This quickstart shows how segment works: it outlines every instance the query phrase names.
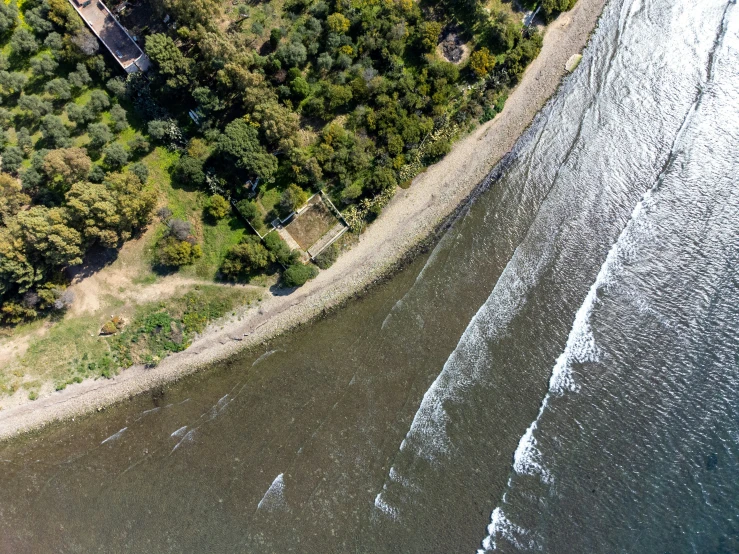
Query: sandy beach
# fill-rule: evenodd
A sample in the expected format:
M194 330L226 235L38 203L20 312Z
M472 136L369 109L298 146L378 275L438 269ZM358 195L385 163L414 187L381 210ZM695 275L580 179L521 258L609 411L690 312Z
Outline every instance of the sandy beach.
M0 439L39 428L49 423L93 412L199 370L319 316L326 310L336 307L397 268L415 248L427 241L469 196L512 147L557 88L566 71L565 66L570 57L582 51L600 15L606 0L579 0L574 9L562 15L548 26L540 55L528 68L521 82L510 96L502 113L461 140L443 160L417 177L408 189L401 189L376 221L363 233L355 246L343 254L331 268L321 272L317 278L291 294L278 296L268 294L258 306L249 310L238 320L227 320L211 327L185 351L168 357L155 368L131 367L109 380L92 380L73 385L33 402L28 402L0 412Z

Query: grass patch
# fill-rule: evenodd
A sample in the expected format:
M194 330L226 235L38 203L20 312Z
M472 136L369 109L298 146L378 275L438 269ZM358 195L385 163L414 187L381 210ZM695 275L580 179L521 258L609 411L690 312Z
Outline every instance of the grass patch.
M203 256L190 268L185 271L193 271L198 277L206 279L214 279L229 249L239 243L246 231L246 227L240 218L234 216L222 219L213 224L205 223L202 228L203 236Z
M110 340L118 366L125 367L134 364L141 363L151 366L155 365L169 353L181 351L189 346L193 337L204 330L208 323L225 315L236 306L249 304L257 300L259 294L254 291L236 287L210 285L197 287L182 297L159 304L139 307L132 320L121 333Z
M17 364L0 370L0 395L11 395L19 389L36 387L43 382L52 382L56 390L61 390L70 384L80 382L88 378L110 378L122 368L139 363L154 365L170 353L183 350L189 345L196 333L202 332L208 323L227 314L236 307L253 303L261 297L257 291L234 286L208 285L194 288L183 296L136 307L121 333L108 337L99 336L101 326L112 311L118 311L122 305L107 301L105 310L96 317L84 316L66 318L53 325L45 336L31 340L27 351Z

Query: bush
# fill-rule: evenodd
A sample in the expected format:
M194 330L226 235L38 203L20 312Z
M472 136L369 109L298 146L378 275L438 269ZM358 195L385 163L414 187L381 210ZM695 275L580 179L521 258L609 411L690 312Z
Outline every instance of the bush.
M267 267L273 258L263 244L254 236L248 235L243 238L241 242L233 247L229 250L221 267L221 271L226 277L234 279L254 273Z
M223 196L216 194L210 198L207 208L207 214L214 219L219 220L227 216L230 211L230 206L227 200Z
M173 236L166 236L157 244L156 260L160 265L168 267L178 267L191 264L197 259L202 256L202 250L200 246L185 240L179 240Z
M328 247L315 258L315 263L320 269L325 270L332 266L338 258L340 251L339 246L335 243Z
M189 222L179 219L171 219L168 224L169 230L169 234L173 236L179 240L187 240L191 235L191 227ZM171 216L171 210L170 213Z
M470 67L478 78L483 78L488 75L495 65L496 59L487 48L484 47L479 50L472 53L470 57Z
M311 264L294 263L283 274L283 282L288 287L299 287L303 285L308 281L316 277L319 272L317 267Z

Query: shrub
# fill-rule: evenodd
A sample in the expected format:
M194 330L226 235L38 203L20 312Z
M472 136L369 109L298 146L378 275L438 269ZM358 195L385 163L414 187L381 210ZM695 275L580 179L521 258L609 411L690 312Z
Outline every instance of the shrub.
M167 207L163 207L156 211L157 218L158 217L163 222L168 220L173 214L172 210Z
M333 265L338 258L340 251L338 245L335 243L328 247L315 258L315 263L319 268L323 270L327 269Z
M180 219L171 219L168 224L169 230L169 234L173 236L179 240L187 240L191 235L191 228L190 223Z
M191 264L203 255L200 245L184 240L179 240L173 236L165 236L158 244L156 254L156 261L161 265L168 267L178 267Z
M134 156L138 156L146 154L150 148L150 144L142 135L137 133L127 144L130 151Z
M308 281L316 277L319 272L317 267L311 264L294 263L283 274L283 281L287 287L299 287L303 285Z
M470 57L470 67L478 78L483 78L488 75L495 65L496 60L487 48L484 47L472 53Z

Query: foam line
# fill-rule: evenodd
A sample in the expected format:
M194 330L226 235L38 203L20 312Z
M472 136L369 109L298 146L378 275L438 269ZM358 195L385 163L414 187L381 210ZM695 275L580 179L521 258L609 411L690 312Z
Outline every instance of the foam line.
M124 428L107 438L101 442L101 445L106 443L110 441L117 440L127 429L127 427L124 427Z
M269 511L273 511L277 509L281 509L285 507L284 492L284 474L280 473L274 480L261 499L258 504L257 510L264 509Z

